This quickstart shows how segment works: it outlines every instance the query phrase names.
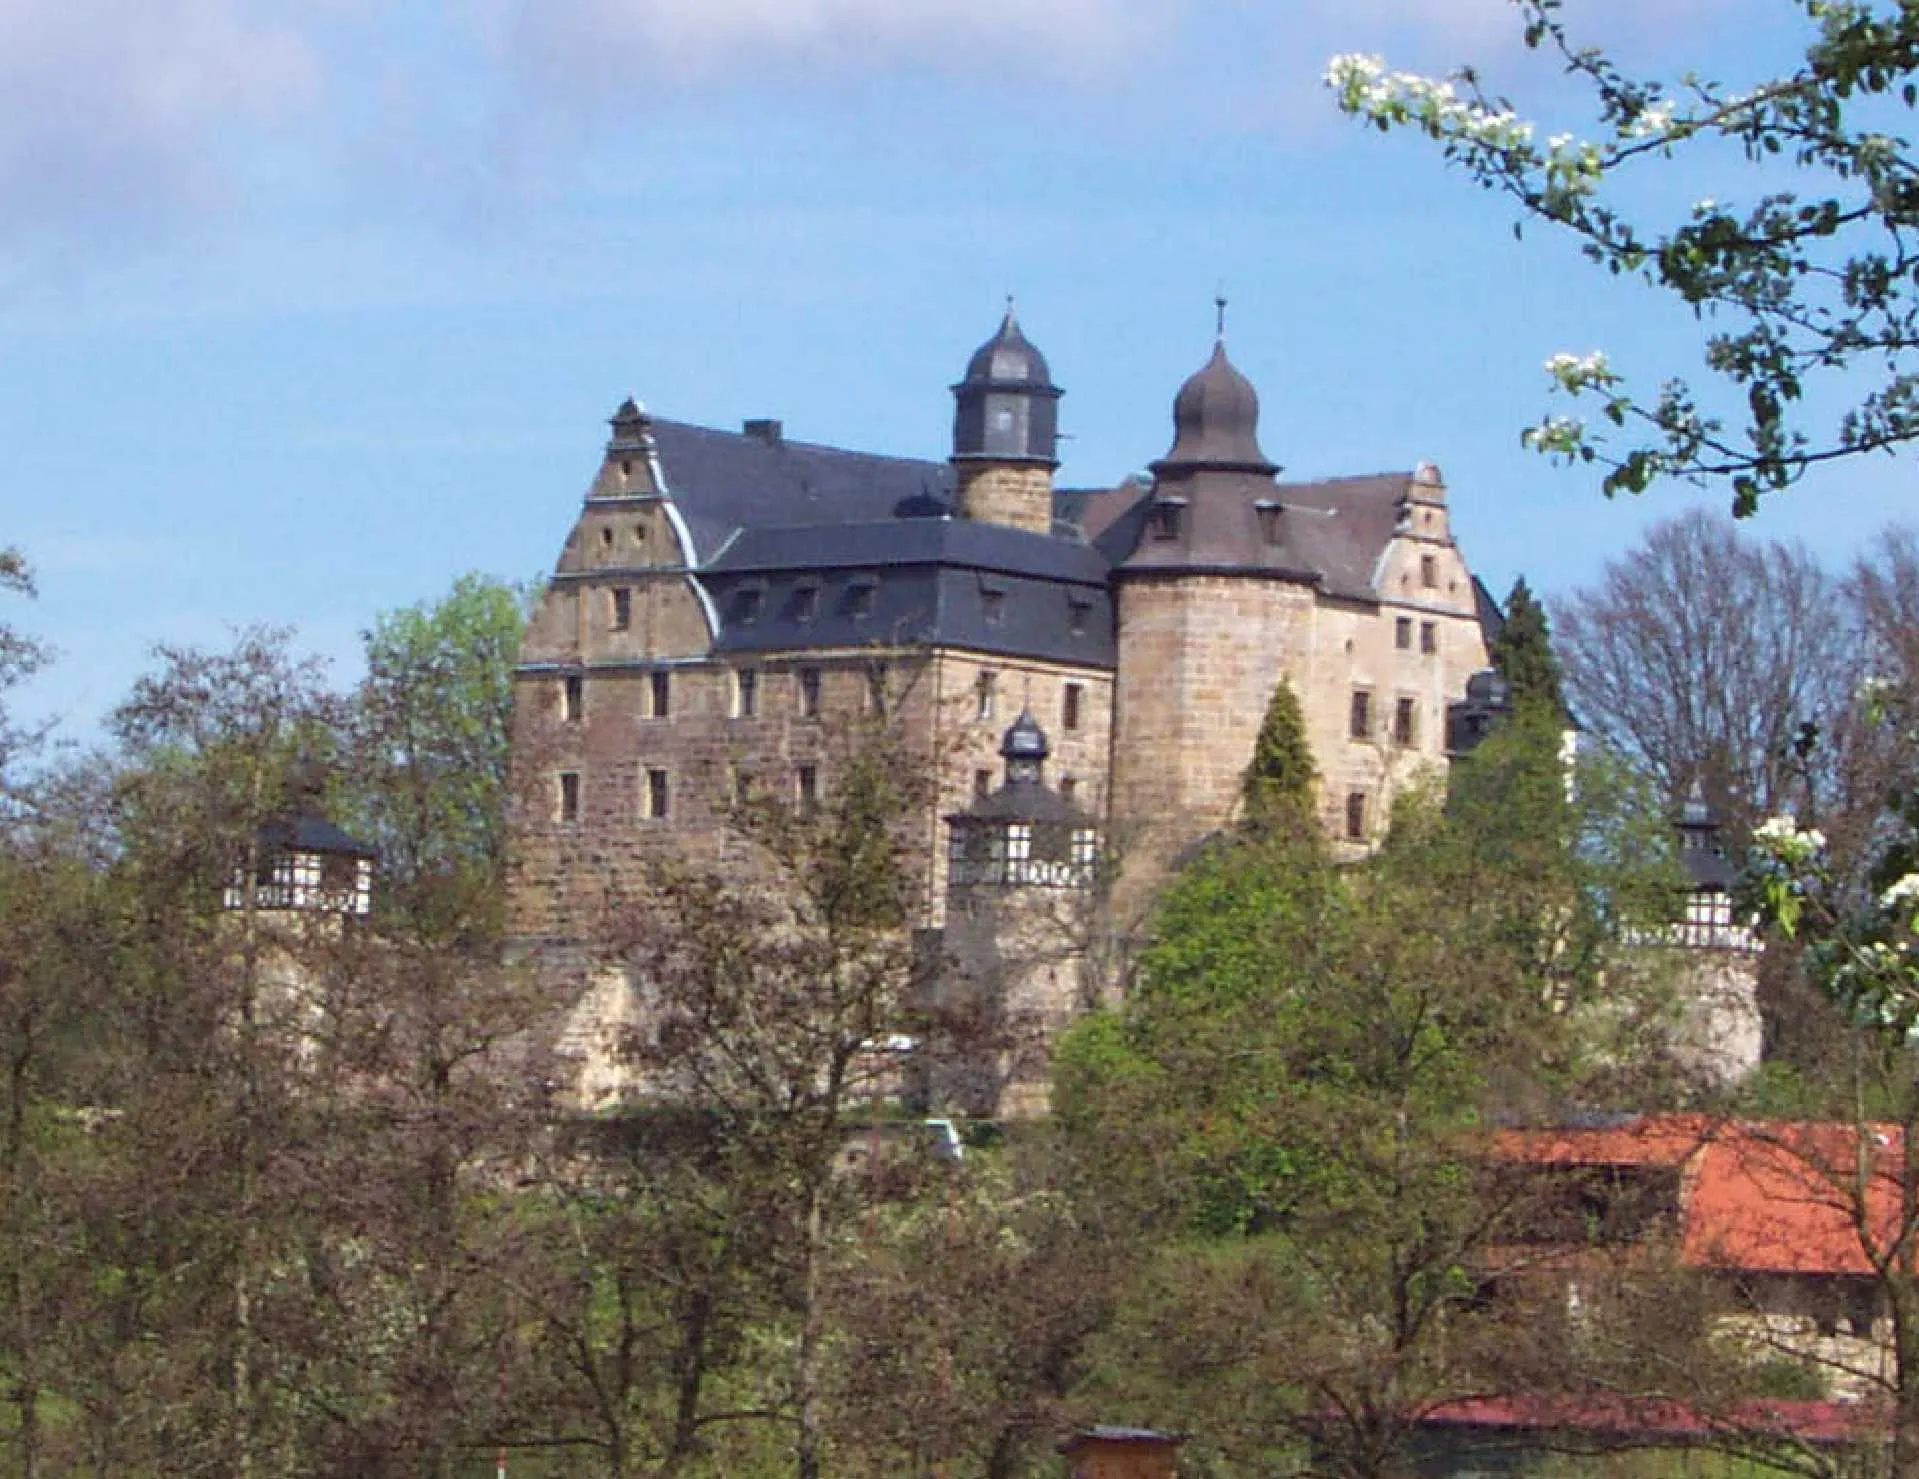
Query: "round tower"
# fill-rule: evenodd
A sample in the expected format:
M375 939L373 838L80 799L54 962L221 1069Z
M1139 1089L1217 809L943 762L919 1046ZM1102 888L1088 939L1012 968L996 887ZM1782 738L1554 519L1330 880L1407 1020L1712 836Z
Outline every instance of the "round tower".
M1732 892L1737 872L1719 843L1720 823L1696 778L1674 821L1680 866L1685 876L1684 918L1666 936L1682 953L1678 1031L1675 1046L1680 1061L1705 1078L1721 1086L1733 1084L1760 1065L1763 1047L1763 1023L1758 1004L1757 966L1762 943L1747 923L1735 914Z
M974 521L1004 524L1044 534L1052 530L1052 474L1057 465L1057 403L1063 392L1052 383L1044 355L1024 337L1010 304L998 332L975 352L961 381L952 386L955 402L952 462L956 472L958 513Z
M1316 695L1307 682L1315 600L1309 566L1273 482L1277 469L1258 439L1259 397L1219 340L1206 363L1183 383L1172 404L1173 444L1158 462L1134 546L1114 570L1119 658L1112 770L1113 817L1130 857L1122 908L1188 845L1228 823L1234 811L1260 723L1279 677L1292 676L1309 714Z

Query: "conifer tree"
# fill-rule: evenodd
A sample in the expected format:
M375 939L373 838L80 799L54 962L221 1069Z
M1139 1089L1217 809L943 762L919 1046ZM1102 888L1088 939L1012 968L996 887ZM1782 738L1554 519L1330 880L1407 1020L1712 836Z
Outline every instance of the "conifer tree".
M1506 602L1505 622L1491 644L1490 658L1509 686L1514 710L1540 708L1562 718L1565 714L1560 665L1554 652L1547 613L1531 592L1523 575L1516 579Z
M1269 830L1286 818L1309 817L1312 807L1316 774L1299 701L1290 683L1283 675L1275 688L1257 736L1253 756L1243 779L1244 820L1253 830Z

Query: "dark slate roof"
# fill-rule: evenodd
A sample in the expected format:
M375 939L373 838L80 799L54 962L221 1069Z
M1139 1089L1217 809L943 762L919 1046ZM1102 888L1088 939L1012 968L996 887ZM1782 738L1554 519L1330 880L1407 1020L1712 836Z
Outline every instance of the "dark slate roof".
M947 819L952 824L992 823L1010 820L1088 828L1096 826L1093 818L1059 793L1043 783L1017 780L1003 785L986 796L977 798L964 810L950 815Z
M798 569L825 570L938 564L1103 585L1108 578L1108 563L1088 545L1001 525L957 519L894 518L879 522L789 525L742 529L706 567L715 574Z
M353 837L328 820L309 815L290 821L271 822L261 827L258 834L261 844L269 849L344 855L366 858L377 858L377 850L371 845Z
M777 525L835 526L892 519L951 505L953 478L946 463L860 453L789 440L757 437L655 418L650 422L666 490L692 532L694 564L706 563L737 529Z

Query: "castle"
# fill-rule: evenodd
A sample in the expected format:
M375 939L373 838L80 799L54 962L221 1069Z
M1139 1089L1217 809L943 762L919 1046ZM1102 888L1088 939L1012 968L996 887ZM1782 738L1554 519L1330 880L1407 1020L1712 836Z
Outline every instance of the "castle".
M1487 630L1499 618L1456 545L1439 469L1285 483L1258 441L1258 396L1219 344L1173 399L1174 441L1145 477L1106 490L1056 487L1059 387L1011 311L956 384L951 457L936 463L789 441L779 421L753 420L731 433L654 417L629 399L611 417L612 436L526 635L518 669L509 930L523 956L578 978L602 1030L632 1010L632 984L593 974L584 948L608 899L663 852L712 848L741 786L773 787L804 812L835 785L833 738L853 716L884 713L910 748L936 765L938 798L925 817L922 923L970 953L996 948L1009 925L981 899L1077 886L1099 838L1123 839L1125 880L1144 891L1183 851L1230 821L1258 727L1276 684L1287 679L1300 699L1318 771L1320 818L1337 845L1361 852L1384 825L1395 790L1446 762L1449 713L1487 662ZM1052 963L1019 986L1050 1026L1073 1011L1075 989Z

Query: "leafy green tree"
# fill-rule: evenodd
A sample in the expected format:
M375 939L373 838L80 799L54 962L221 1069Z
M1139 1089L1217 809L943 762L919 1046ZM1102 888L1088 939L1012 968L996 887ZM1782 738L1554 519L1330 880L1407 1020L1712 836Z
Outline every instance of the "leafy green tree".
M352 769L339 798L342 821L380 849L388 907L409 912L415 925L452 933L497 930L504 863L508 760L513 700L512 675L527 612L526 593L497 580L467 573L442 599L382 614L366 636L367 675L356 697Z
M1161 1243L1161 1256L1105 1369L1143 1372L1134 1394L1153 1420L1207 1428L1233 1464L1260 1473L1316 1447L1324 1470L1357 1477L1402 1472L1417 1414L1449 1396L1577 1380L1566 1353L1537 1332L1551 1328L1552 1296L1484 1297L1527 1262L1528 1221L1540 1213L1536 1189L1483 1176L1484 1127L1502 1118L1550 1118L1573 1107L1656 1102L1664 1087L1639 1066L1659 1053L1666 1001L1657 979L1616 970L1633 927L1669 918L1676 898L1663 825L1641 791L1593 782L1569 795L1554 716L1534 709L1479 747L1447 804L1415 793L1402 800L1380 853L1348 869L1256 833L1201 857L1168 888L1133 996L1072 1032L1059 1052L1056 1097L1068 1137Z
M1568 233L1603 271L1641 277L1712 321L1704 359L1730 393L1710 403L1677 378L1652 391L1632 389L1602 355L1556 355L1546 366L1557 386L1597 409L1604 425L1552 415L1526 433L1532 446L1561 458L1604 465L1606 492L1639 492L1660 475L1726 481L1740 516L1817 464L1898 447L1919 436L1919 298L1913 292L1911 228L1919 212L1914 156L1895 131L1919 94L1919 17L1909 5L1868 0L1791 0L1803 17L1800 63L1782 75L1729 85L1695 70L1673 80L1636 77L1568 30L1559 0L1518 0L1526 44L1550 52L1585 89L1592 116L1588 130L1537 130L1468 67L1446 83L1389 71L1377 57L1335 57L1327 75L1344 111L1381 127L1422 131L1476 182L1513 202L1523 220ZM1697 161L1714 194L1662 216L1646 176L1669 176Z
M1256 738L1254 752L1242 784L1243 815L1248 825L1257 829L1283 825L1301 831L1311 823L1316 773L1298 699L1288 679L1282 677L1274 690Z
M1506 601L1503 624L1490 645L1492 663L1507 682L1514 708L1540 707L1563 720L1566 711L1559 660L1555 652L1546 610L1535 598L1523 576L1516 578Z
M48 652L44 645L19 631L9 622L0 622L0 696L30 676L47 660ZM0 546L0 594L30 597L34 594L31 570L18 549ZM0 785L4 785L9 763L28 743L31 736L11 721L4 706L0 704Z

